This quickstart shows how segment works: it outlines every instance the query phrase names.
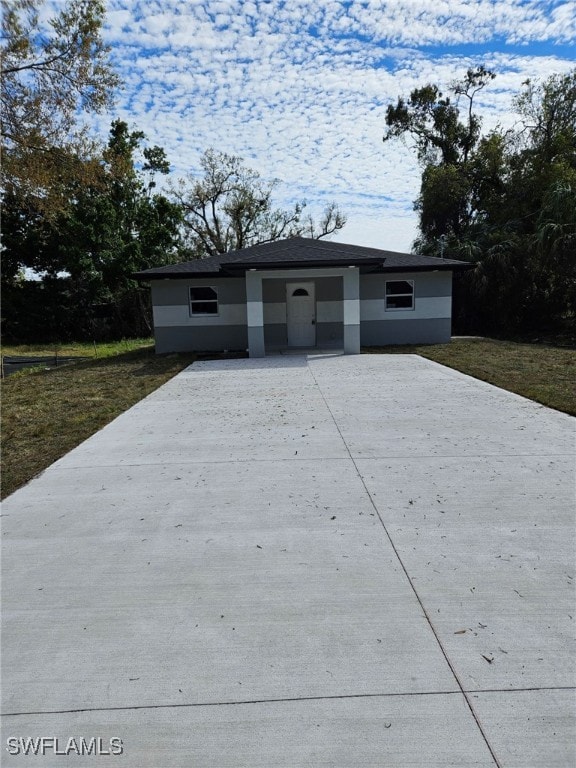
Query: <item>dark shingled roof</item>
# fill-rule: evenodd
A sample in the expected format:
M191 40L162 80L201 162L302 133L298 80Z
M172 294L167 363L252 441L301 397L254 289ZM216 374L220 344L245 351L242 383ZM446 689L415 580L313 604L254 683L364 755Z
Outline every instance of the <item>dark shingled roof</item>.
M290 268L359 266L363 271L382 272L448 270L467 269L474 266L466 262L390 251L335 242L297 237L254 246L206 258L178 264L149 269L136 273L135 277L140 280L175 278L188 278L192 276L227 276L243 274L250 269L275 269Z

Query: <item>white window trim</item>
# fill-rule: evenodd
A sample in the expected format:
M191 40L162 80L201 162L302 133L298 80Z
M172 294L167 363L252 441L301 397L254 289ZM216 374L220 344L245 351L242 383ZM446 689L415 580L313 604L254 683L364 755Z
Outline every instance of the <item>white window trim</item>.
M189 286L188 294L189 296L189 313L190 317L215 317L219 316L220 312L218 291L217 287L211 285L203 286ZM216 299L202 300L193 300L191 297L191 291L196 288L210 288L216 293ZM193 312L192 309L193 303L205 303L208 302L215 302L217 311L215 313L201 312Z
M415 311L415 293L414 280L410 279L397 279L393 280L385 280L385 295L384 299L386 312L398 312ZM389 297L391 298L405 296L410 296L412 300L412 305L409 307L388 307L388 301L387 286L390 281L390 283L397 282L406 282L412 285L412 293L394 294Z

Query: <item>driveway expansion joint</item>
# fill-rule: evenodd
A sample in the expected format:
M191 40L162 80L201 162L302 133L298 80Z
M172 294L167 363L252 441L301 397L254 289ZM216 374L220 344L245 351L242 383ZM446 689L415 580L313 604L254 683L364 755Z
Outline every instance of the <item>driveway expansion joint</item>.
M446 662L463 696L482 737L497 768L503 768L492 747L471 701L454 667L426 608L409 574L406 566L386 526L379 510L368 487L345 438L325 396L310 366L308 366L310 373L327 408L361 483L378 518L388 540L416 598Z
M262 704L306 702L357 699L378 699L408 697L413 698L435 696L460 696L464 693L476 694L483 693L520 693L536 691L576 691L576 686L556 686L548 687L509 688L496 688L441 691L417 691L374 693L292 697L258 699L232 700L212 702L179 703L94 707L86 707L70 709L43 710L1 713L0 717L39 716L43 715L70 714L86 712L104 712L167 709L200 708L205 707L224 707L258 705Z

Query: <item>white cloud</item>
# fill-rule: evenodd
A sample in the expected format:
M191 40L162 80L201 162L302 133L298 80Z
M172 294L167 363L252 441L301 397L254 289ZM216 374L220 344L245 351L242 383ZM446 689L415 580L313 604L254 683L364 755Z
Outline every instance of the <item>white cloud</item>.
M478 101L487 128L514 123L510 100L526 78L539 78L574 67L573 56L562 55L575 38L575 3L556 0L357 0L351 3L323 0L109 0L105 37L112 46L114 59L125 84L114 114L146 133L150 142L164 146L178 176L197 169L200 155L208 146L241 156L265 176L284 180L278 203L307 198L316 211L333 199L348 213L349 223L337 239L407 250L416 233L412 202L418 193L419 173L413 154L400 143L383 145L386 105L428 81L447 85L464 74L467 68L482 63L498 72L498 77ZM96 125L105 138L111 115L98 117Z

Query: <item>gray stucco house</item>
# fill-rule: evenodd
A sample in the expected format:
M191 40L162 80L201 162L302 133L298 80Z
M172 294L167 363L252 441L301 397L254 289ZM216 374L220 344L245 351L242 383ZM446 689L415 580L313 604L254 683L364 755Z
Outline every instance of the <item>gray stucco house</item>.
M452 272L472 266L465 262L389 251L305 238L291 238L184 263L145 270L134 276L151 284L156 349L158 353L183 351L247 350L252 358L284 348L339 348L350 354L358 353L361 346L373 345L448 342L451 334Z

